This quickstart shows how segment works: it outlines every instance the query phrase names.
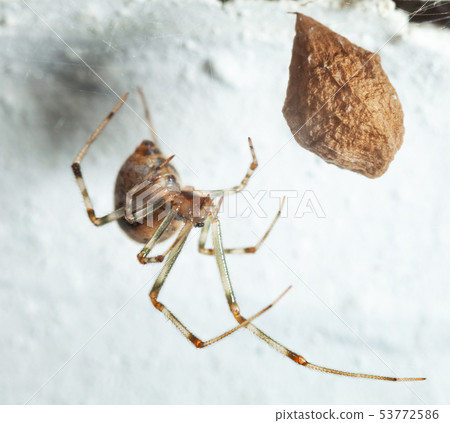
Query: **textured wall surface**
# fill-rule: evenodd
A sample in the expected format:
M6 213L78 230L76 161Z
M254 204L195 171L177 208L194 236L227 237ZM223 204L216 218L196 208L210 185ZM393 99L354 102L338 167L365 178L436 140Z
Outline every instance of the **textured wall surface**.
M0 158L2 202L0 225L0 403L134 403L264 404L379 403L415 404L448 402L450 365L449 260L449 98L450 34L438 27L407 25L406 13L393 10L388 1L355 3L341 8L338 2L265 2L237 1L223 6L213 0L66 2L31 1L0 3ZM136 89L139 85L145 90L165 154L176 154L174 161L184 182L206 190L238 184L250 163L247 136L253 139L260 167L247 188L267 215L247 214L239 219L230 216L233 203L221 214L225 246L245 246L257 242L278 208L277 189L290 191L289 214L280 220L264 246L255 256L232 256L227 259L241 310L249 315L260 310L292 283L290 294L257 321L258 326L314 363L340 369L387 375L428 377L424 383L404 384L352 379L318 373L295 365L244 329L206 350L197 350L152 306L147 295L161 265L140 266L136 258L140 246L127 238L115 223L97 229L89 222L69 165L91 133L123 93L130 91L129 107L123 107L90 150L82 169L99 215L112 211L114 178L122 162L148 134ZM328 164L296 144L281 113L286 91L295 17L285 12L294 10L311 16L369 51L379 51L382 64L402 102L405 119L405 142L385 175L374 181ZM197 231L190 238L160 297L197 335L207 339L232 327L235 322L228 310L214 259L196 253ZM294 217L304 191L313 192L326 217L310 213ZM241 214L247 206L242 195L236 204Z

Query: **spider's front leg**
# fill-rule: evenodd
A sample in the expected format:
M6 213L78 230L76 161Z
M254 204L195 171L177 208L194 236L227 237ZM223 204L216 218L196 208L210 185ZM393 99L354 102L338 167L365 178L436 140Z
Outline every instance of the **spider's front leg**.
M178 236L175 241L164 254L150 257L148 255L156 244L163 234L167 229L174 218L176 214L170 209L167 215L158 227L152 237L144 246L137 256L140 263L144 264L162 262L166 256L175 246L178 240Z
M270 233L281 214L285 202L285 198L284 196L279 210L276 215L271 224L264 235L259 241L256 245L250 247L240 248L226 248L223 250L225 254L252 254L256 253ZM205 223L200 235L198 247L198 251L203 254L208 255L215 255L215 250L210 248L205 248L207 238L211 224L209 218Z
M149 128L150 136L152 140L155 144L156 146L158 143L157 138L158 138L157 134L154 129L146 99L144 94L142 88L138 87L138 92L141 99L141 101L143 105L144 113L148 128Z
M197 337L185 326L181 322L165 305L158 300L159 293L167 277L183 247L192 228L192 224L187 222L181 230L173 246L170 250L169 256L163 266L161 271L156 280L149 295L154 307L164 314L177 328L195 347L200 348L206 347L226 337L242 327L246 326L253 320L271 308L274 304L280 300L283 295L290 289L290 287L286 290L273 302L250 318L243 321L233 328L210 340L204 341Z
M205 194L209 194L211 198L215 198L226 195L237 193L241 191L245 188L248 183L250 178L254 172L258 165L258 162L254 150L253 144L250 137L248 137L248 141L250 149L252 156L252 161L246 174L240 184L226 189L218 190L214 190L204 191Z
M76 179L79 188L82 194L88 215L90 219L97 227L107 223L117 220L124 216L124 208L121 208L110 213L102 217L96 217L94 209L83 178L80 165L90 146L98 136L107 124L124 103L128 95L126 93L119 101L108 115L93 133L75 159L72 165L72 169Z
M349 372L331 369L313 364L309 362L302 356L290 350L267 335L251 323L247 323L245 327L273 348L298 364L316 370L324 372L353 377L375 379L391 381L415 381L424 380L424 378L405 378L389 377ZM225 252L222 243L222 238L219 221L216 213L211 219L213 241L216 260L218 265L223 286L228 304L231 311L236 320L241 323L247 320L242 316L233 291L229 274L225 258Z

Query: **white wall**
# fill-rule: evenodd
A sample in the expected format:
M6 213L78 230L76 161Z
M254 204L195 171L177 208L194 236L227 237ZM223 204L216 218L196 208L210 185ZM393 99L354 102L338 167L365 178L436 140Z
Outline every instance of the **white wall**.
M1 145L0 294L0 402L24 403L73 356L69 363L32 399L31 403L257 403L390 403L411 404L447 402L450 387L448 287L449 211L449 52L450 34L436 27L406 25L406 15L381 1L379 11L364 2L340 9L339 2L276 2L236 1L223 8L217 1L173 1L111 2L27 2L0 3L0 141ZM129 107L124 107L91 149L82 169L99 215L111 211L114 177L121 163L147 134L135 86L145 88L164 152L177 155L174 161L185 183L208 190L238 183L251 160L246 141L251 135L262 168L247 187L254 195L260 190L314 190L327 218L289 216L279 221L264 247L255 256L229 257L228 264L241 308L249 316L270 302L290 284L294 287L285 298L257 322L260 327L314 363L340 369L387 375L428 377L426 382L408 384L349 379L302 369L244 330L205 350L195 350L152 305L147 294L160 266L141 266L135 257L140 248L113 224L97 229L89 222L69 165L89 135L123 93L130 90ZM291 135L281 113L287 81L295 18L285 12L301 10L369 50L380 50L383 66L397 90L404 108L406 133L404 143L387 173L374 181L327 164L289 139ZM235 325L224 299L214 258L197 254L194 234L165 285L161 298L199 337L210 338ZM269 224L269 217L224 218L222 224L226 246L254 244ZM270 217L276 212L277 202L266 195L261 203Z

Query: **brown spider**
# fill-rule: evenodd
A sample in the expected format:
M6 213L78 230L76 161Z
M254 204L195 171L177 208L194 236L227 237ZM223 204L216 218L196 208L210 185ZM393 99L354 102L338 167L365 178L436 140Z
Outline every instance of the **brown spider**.
M80 164L90 146L128 97L126 93L95 131L74 160L72 168L84 200L89 218L97 226L117 220L124 232L137 242L145 244L137 257L142 264L161 262L168 256L149 294L152 304L167 317L188 340L197 348L206 347L224 338L244 326L276 350L300 365L316 370L345 376L396 381L408 381L423 380L423 378L400 378L380 376L335 370L313 364L274 340L250 322L272 307L290 288L286 290L272 303L249 319L242 316L234 294L224 254L243 253L255 253L269 234L280 215L283 204L263 237L255 246L246 248L223 248L220 224L217 215L224 195L239 193L244 189L258 164L251 139L248 138L252 159L250 166L244 178L239 185L223 190L202 191L189 187L180 188L178 174L170 162L173 156L166 159L160 151L155 137L148 109L143 93L139 90L144 109L146 120L151 132L152 141L144 140L122 166L116 179L115 192L115 210L100 218L96 216L81 173ZM219 269L222 283L230 310L239 324L232 329L208 341L203 341L197 337L178 320L168 308L158 300L159 293L189 234L193 227L202 227L198 248L200 253L215 256ZM178 230L178 235L168 250L161 255L149 257L149 254L155 245L173 236ZM213 249L204 248L210 227L212 228ZM215 206L214 199L219 199Z

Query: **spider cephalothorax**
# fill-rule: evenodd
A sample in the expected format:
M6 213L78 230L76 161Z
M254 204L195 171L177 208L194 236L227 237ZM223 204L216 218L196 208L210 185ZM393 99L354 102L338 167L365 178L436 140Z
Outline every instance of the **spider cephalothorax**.
M275 301L250 318L242 316L234 294L224 254L255 253L267 237L281 213L284 201L266 233L255 246L244 248L223 248L218 212L224 196L238 193L244 189L258 164L251 139L248 138L252 159L249 169L240 184L227 189L201 191L189 186L180 189L179 175L171 162L173 156L165 158L158 147L156 137L151 141L143 141L121 167L116 181L115 192L115 210L99 219L96 216L82 176L80 164L89 147L127 98L126 94L116 105L111 112L94 132L74 161L72 168L83 197L89 217L94 224L98 226L117 220L121 228L135 241L145 244L138 255L139 261L144 264L165 261L149 295L153 305L167 317L187 339L198 348L203 348L220 340L241 328L245 327L276 350L300 365L325 372L348 376L387 380L422 380L422 378L408 378L404 379L347 372L327 368L310 363L304 358L275 341L250 322L274 305L289 288ZM172 267L183 247L193 227L202 227L198 247L200 253L215 256L228 305L238 325L226 332L208 341L203 341L197 337L181 323L165 305L158 300L159 293ZM148 256L155 245L177 234L175 241L162 255ZM141 91L139 91L143 102L147 123L152 133L154 133L145 99ZM213 248L205 248L206 241L210 228L212 233Z

